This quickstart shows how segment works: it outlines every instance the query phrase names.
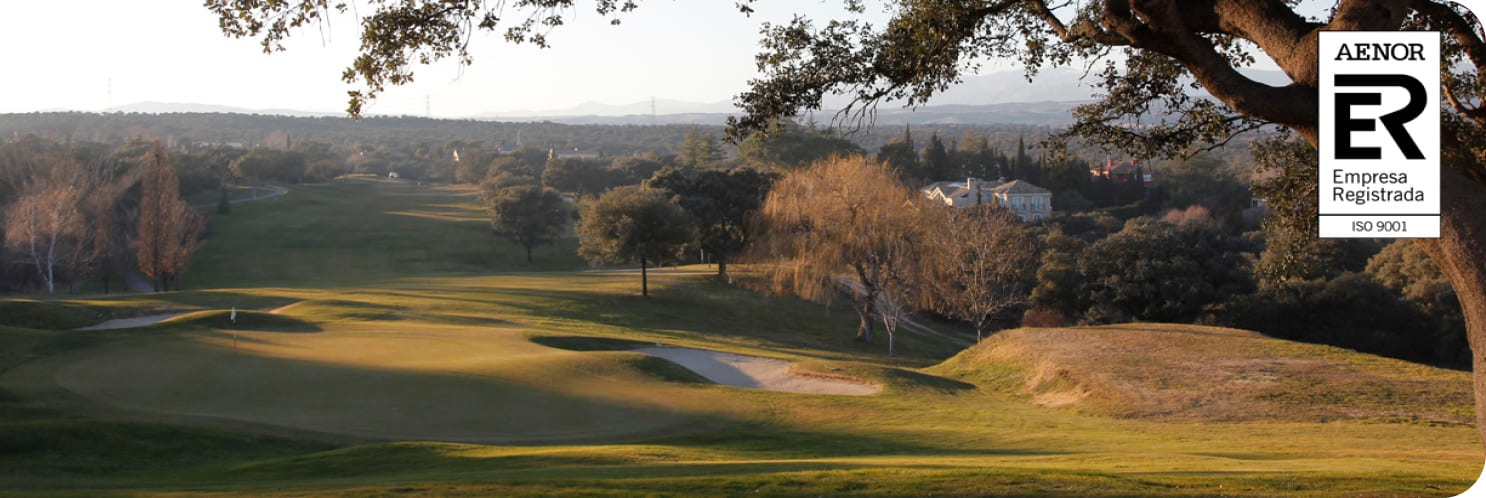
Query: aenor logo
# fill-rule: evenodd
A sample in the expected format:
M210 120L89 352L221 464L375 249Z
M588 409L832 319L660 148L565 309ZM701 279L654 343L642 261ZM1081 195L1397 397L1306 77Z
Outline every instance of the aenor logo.
M1437 32L1376 32L1330 31L1319 35L1320 75L1320 160L1319 189L1320 236L1327 238L1433 238L1439 235L1439 36Z

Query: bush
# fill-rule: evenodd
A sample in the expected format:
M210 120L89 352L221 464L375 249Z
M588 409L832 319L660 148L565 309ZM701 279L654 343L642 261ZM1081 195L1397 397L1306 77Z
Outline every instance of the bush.
M1346 273L1334 279L1318 279L1265 287L1258 292L1237 298L1228 303L1211 309L1217 322L1224 325L1254 330L1279 338L1338 346L1368 353L1413 361L1436 363L1433 353L1435 338L1428 330L1429 318L1416 307L1398 298L1388 289L1365 274Z

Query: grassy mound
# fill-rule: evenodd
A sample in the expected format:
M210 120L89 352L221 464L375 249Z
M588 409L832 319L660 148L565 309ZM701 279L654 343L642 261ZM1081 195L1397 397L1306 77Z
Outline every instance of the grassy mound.
M53 330L64 330L87 326L112 318L111 314L108 310L77 303L57 301L46 302L23 299L0 300L0 325L14 327Z
M1025 395L1044 407L1068 407L1085 412L1131 418L1203 422L1241 422L1254 421L1317 422L1345 420L1470 424L1473 420L1473 399L1469 374L1372 356L1334 347L1297 343L1269 338L1253 332L1212 327L1160 324L1134 324L1113 326L1048 329L1021 329L1003 332L929 371Z
M164 321L166 328L184 330L198 330L202 328L223 329L234 329L246 331L287 332L317 332L322 330L319 326L296 317L255 311L237 310L234 319L231 310L211 310L192 313Z
M289 305L277 311L279 315L311 318L320 322L394 320L402 318L398 315L398 307L380 304L339 299L326 299L305 301Z
M521 444L561 442L604 442L688 433L717 419L728 403L719 394L695 391L673 381L694 381L665 366L636 361L636 353L582 354L545 349L516 335L491 330L426 326L412 332L393 324L350 329L333 327L310 334L284 334L308 326L292 317L239 311L239 329L232 334L213 324L210 330L183 331L116 341L68 357L66 361L38 363L0 381L0 388L45 393L50 381L66 391L112 407L210 426L275 428L368 440L413 440ZM225 322L224 311L194 313L166 323L167 329Z

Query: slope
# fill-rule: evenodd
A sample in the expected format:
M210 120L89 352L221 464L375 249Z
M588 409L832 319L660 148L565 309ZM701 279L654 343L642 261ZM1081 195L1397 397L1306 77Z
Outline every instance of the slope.
M1439 424L1470 424L1475 419L1469 373L1440 369L1331 347L1278 340L1248 331L1210 327L1164 324L1128 324L1107 326L1048 329L1021 329L1003 332L930 370L934 372L974 382L992 384L1047 407L1064 407L1086 413L1130 418L1182 422L1261 422L1400 421Z

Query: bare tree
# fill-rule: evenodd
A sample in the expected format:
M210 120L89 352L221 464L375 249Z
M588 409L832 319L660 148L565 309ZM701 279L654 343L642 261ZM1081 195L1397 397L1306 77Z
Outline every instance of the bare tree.
M978 343L983 338L985 330L996 314L1027 303L1040 258L1033 239L1019 223L1015 214L1003 208L990 204L983 204L969 209L948 209L945 216L938 218L944 223L930 243L933 264L928 265L930 286L926 298L934 309L949 316L971 323L976 329Z
M759 235L747 259L759 264L761 278L757 282L762 290L828 302L838 294L849 296L860 319L856 340L874 341L874 321L880 318L879 305L889 300L903 301L904 293L882 296L894 279L912 279L906 266L914 256L912 243L919 234L919 197L898 181L898 174L885 165L860 156L831 158L787 174L774 185L755 220Z
M81 247L85 231L78 205L82 192L78 186L49 180L40 180L32 183L5 212L6 246L20 255L24 262L34 266L48 293L55 293L59 270L66 270L68 263L74 262Z

